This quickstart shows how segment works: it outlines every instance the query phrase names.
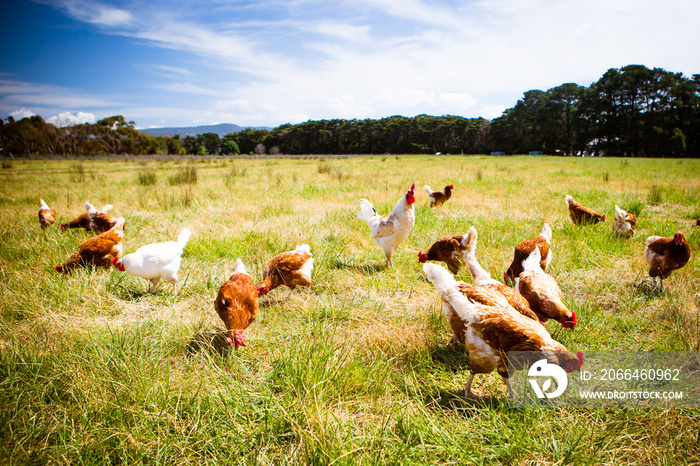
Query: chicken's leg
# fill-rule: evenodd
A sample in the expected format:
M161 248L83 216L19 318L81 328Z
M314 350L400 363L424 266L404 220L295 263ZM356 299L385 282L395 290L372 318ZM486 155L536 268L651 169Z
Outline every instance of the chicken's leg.
M151 279L151 281L152 285L149 291L151 293L155 293L155 291L157 288L161 280L161 278L159 277Z
M477 398L481 398L482 397L476 394L471 390L471 386L475 375L471 370L470 372L470 376L465 386L464 392L464 396L467 397Z

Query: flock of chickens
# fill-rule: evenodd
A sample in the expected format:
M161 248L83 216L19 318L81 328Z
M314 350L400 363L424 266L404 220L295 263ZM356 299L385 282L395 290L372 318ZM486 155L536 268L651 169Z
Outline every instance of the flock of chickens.
M580 369L584 360L583 352L573 353L552 338L543 324L551 318L572 331L577 323L576 313L569 310L561 298L561 291L555 279L545 272L552 259L552 230L546 222L539 236L517 244L512 262L503 275L504 283L494 279L478 262L476 252L478 233L472 226L466 235L444 237L417 254L429 281L433 284L443 303L443 312L453 332L450 341L464 344L469 353L471 374L465 387L465 396L477 396L471 389L474 375L496 371L507 381L509 366L507 354L512 351L532 352L535 361L544 358L570 372ZM86 212L67 224L60 224L61 229L82 228L97 235L83 241L76 252L63 264L56 266L57 272L66 273L77 267L90 265L115 268L152 281L150 292L154 292L162 280L177 284L182 252L192 234L186 227L181 230L176 241L148 244L120 258L126 220L106 213L113 207L109 205L98 210L86 201ZM233 274L220 288L213 305L225 325L228 344L236 349L246 345L244 331L257 317L260 297L283 284L290 288L290 295L297 286L310 287L314 261L309 246L304 244L291 251L281 253L271 259L264 270L262 284L256 285L239 258ZM367 199L360 199L359 218L369 225L372 239L384 250L387 266L391 266L393 252L410 234L414 226L415 182L389 214L381 216ZM672 238L649 236L644 254L649 266L649 277L660 279L660 289L671 272L684 266L690 258L690 246L681 231ZM576 224L604 222L606 217L578 203L568 194L566 200L571 220ZM615 220L612 225L613 231L627 238L634 236L637 218L615 205ZM454 185L448 185L441 191L432 191L428 185L424 187L432 207L438 207L450 199ZM39 218L42 229L56 222L56 214L42 199ZM463 265L468 268L474 280L474 286L453 277ZM445 262L447 269L427 261Z

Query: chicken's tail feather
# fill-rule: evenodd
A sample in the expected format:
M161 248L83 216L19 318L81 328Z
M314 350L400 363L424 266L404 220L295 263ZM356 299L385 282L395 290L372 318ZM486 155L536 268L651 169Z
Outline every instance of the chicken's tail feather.
M546 239L547 243L551 245L552 235L552 230L548 223L544 223L542 231L540 234L542 236Z
M183 228L179 234L177 240L178 245L179 245L183 248L185 247L189 240L191 236L191 231L187 228Z
M309 245L307 244L301 244L303 245L298 245L295 250L295 252L301 252L311 254L311 250Z
M495 282L492 278L490 274L483 269L476 258L475 253L478 235L476 229L472 226L467 234L461 243L466 247L466 253L462 254L463 261L469 269L476 284L480 286L491 284Z
M50 208L46 202L42 199L40 199L41 209L42 210L50 210Z
M432 195L433 191L428 185L425 185L424 188L425 192L429 195Z
M462 246L465 247L467 254L475 254L475 252L478 236L477 232L474 226L472 226L462 240Z
M529 255L527 259L522 262L523 269L524 271L539 270L540 268L541 255L539 247L535 247L531 254Z
M247 272L243 263L241 259L239 258L238 258L235 265L234 272L235 273L239 273L246 274L247 276Z
M364 199L360 199L360 209L358 212L358 217L369 224L372 220L377 214L375 209L371 203L366 199L362 198Z
M456 289L457 283L453 275L440 265L427 262L423 265L423 269L426 274L428 279L434 286L440 295L444 295L450 289Z
M621 209L616 205L615 206L615 218L621 220L623 220L625 216L624 215L624 211Z
M103 207L101 211L101 212L105 213L113 209L113 206L110 204L108 204L104 206Z
M565 199L568 206L571 202L574 202L574 198L570 195L567 194Z
M85 202L85 207L86 211L90 217L93 217L98 212L96 208L91 204L89 202Z

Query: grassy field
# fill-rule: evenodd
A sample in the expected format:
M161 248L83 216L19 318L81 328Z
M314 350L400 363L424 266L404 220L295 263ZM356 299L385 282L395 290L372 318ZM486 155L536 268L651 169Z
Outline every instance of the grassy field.
M497 373L476 377L474 389L488 397L482 402L461 397L470 364L462 348L445 348L449 331L435 290L425 277L415 254L442 236L466 233L473 224L479 232L478 256L484 268L500 279L518 242L538 235L545 221L552 226L554 259L549 270L562 287L565 302L579 317L574 333L550 321L546 328L570 350L699 350L700 340L700 228L690 227L700 215L700 160L389 156L369 158L285 160L212 160L16 161L4 164L0 174L0 453L6 464L443 464L699 464L700 416L699 410L515 410L508 407L506 389ZM194 233L184 253L178 293L167 283L153 296L144 280L114 270L84 269L65 277L54 271L88 235L80 231L40 230L37 214L41 197L66 221L83 212L83 202L114 205L113 214L126 217L125 254L149 242L172 240L184 225ZM297 291L286 301L287 289L277 289L261 300L260 316L248 330L247 348L224 354L199 343L201 335L223 329L212 302L240 256L256 283L272 255L309 243L316 261L312 291ZM417 187L416 228L394 256L394 268L384 269L384 255L356 215L359 197L368 198L380 213L387 213L415 180ZM693 251L690 262L666 281L668 292L659 297L644 293L639 286L648 271L642 253L648 235L672 236L677 229L686 233ZM606 225L572 227L564 200L566 194L608 216ZM610 227L615 203L639 215L637 235L629 241L612 236ZM430 209L422 185L438 188L454 183L453 198L440 209ZM458 278L472 282L464 268Z

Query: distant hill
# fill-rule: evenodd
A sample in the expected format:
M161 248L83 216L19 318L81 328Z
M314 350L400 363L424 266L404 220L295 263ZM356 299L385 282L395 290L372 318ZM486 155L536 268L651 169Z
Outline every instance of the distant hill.
M155 137L159 137L180 135L182 137L190 135L195 136L199 134L212 133L217 133L220 137L228 134L238 132L250 128L264 130L271 130L274 128L268 127L243 127L238 125L223 123L224 124L210 125L205 125L190 127L175 127L153 128L138 130L142 133Z

